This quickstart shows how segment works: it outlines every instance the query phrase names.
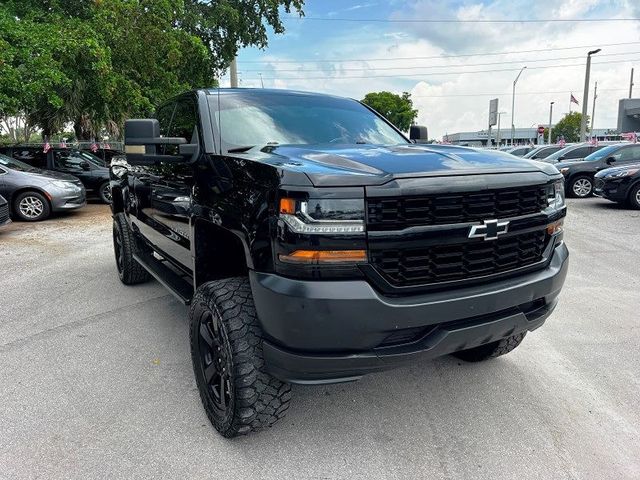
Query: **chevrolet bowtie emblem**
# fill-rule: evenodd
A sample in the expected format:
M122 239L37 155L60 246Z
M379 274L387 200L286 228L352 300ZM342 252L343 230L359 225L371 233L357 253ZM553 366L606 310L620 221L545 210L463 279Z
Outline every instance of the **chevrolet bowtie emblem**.
M508 229L509 221L485 220L482 225L475 225L471 227L468 237L471 238L481 238L485 240L496 240L501 235L507 233Z

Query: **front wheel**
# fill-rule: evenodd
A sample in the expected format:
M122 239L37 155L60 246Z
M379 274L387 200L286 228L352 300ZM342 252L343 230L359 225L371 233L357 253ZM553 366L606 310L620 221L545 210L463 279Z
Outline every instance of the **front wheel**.
M501 356L510 352L520 345L526 334L526 331L503 339L502 340L490 343L473 348L456 352L453 355L465 361L472 362L478 362Z
M121 282L127 285L132 285L142 283L148 281L151 277L149 273L135 260L133 256L137 248L137 245L127 221L123 213L117 213L113 219L113 238L115 258L118 272Z
M112 194L110 182L107 181L100 185L98 192L100 197L100 199L103 203L110 204L112 203Z
M570 190L571 195L577 198L584 198L588 197L592 194L593 190L593 182L591 178L586 176L579 176L574 178L571 182L569 192Z
M190 337L192 360L196 382L205 411L212 424L220 434L229 438L271 426L285 415L291 398L290 385L277 379L266 372L262 352L262 332L254 306L251 289L247 278L242 277L212 281L201 286L194 296L190 310Z
M41 193L30 191L32 192L23 192L16 197L14 201L14 210L16 214L21 220L31 222L40 221L49 217L51 209L48 201Z
M629 199L629 204L632 208L636 209L640 209L640 184L638 184L630 190L628 201Z

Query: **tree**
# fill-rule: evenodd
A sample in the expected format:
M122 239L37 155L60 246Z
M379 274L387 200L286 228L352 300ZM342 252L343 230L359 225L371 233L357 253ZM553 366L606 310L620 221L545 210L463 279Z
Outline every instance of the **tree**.
M582 115L580 112L572 112L565 115L552 129L552 142L557 143L559 137L563 135L565 142L577 142L581 139L579 138L580 130L580 126ZM589 117L587 117L587 133L589 130L588 124L589 122ZM545 138L547 138L548 133L548 129L545 129Z
M381 92L374 92L366 94L362 102L369 106L382 115L399 129L406 132L414 122L419 112L413 108L413 104L410 93L404 92L400 95L385 91Z
M6 0L0 3L0 127L7 118L23 118L26 133L36 124L46 136L72 122L77 139L93 139L103 129L115 135L127 117L148 115L154 106L185 90L216 85L216 78L228 65L239 47L252 45L264 48L267 43L266 27L270 26L277 34L283 31L279 8L283 6L286 13L295 10L302 16L303 0L227 0L219 2L191 0Z

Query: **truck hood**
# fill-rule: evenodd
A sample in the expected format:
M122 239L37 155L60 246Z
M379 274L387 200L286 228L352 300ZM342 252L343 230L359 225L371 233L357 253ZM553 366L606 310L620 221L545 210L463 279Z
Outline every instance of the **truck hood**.
M302 146L268 146L260 149L259 160L279 167L304 173L315 186L379 185L398 178L494 174L509 173L543 172L551 175L558 174L557 169L551 165L524 159L503 152L453 146L435 146L409 144L393 146L353 145L319 146L308 145Z

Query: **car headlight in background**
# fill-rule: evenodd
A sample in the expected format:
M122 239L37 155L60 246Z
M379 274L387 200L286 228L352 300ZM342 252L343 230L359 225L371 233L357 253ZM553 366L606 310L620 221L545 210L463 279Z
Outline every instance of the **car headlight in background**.
M620 172L611 175L609 176L617 178L624 177L634 175L639 171L640 171L640 168L634 168L636 169L632 169L624 170Z
M58 188L69 191L74 191L81 190L81 187L70 181L55 180L50 183Z
M283 222L295 233L311 235L332 235L364 233L364 199L319 199L299 200L291 198L282 198L280 202L279 214Z

